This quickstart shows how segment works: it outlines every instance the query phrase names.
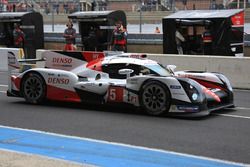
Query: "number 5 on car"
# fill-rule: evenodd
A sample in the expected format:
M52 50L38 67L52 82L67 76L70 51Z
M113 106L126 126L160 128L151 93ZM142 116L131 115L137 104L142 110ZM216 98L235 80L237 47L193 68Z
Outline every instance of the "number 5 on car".
M123 102L123 98L124 90L122 87L114 86L110 86L108 90L108 101L111 102Z

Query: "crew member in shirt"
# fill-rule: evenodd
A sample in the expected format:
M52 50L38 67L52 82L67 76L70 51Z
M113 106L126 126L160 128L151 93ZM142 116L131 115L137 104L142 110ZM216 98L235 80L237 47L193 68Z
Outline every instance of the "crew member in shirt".
M123 26L121 21L118 21L116 24L116 26L112 34L111 40L112 50L115 51L124 51L124 52L126 51L127 37L127 32L125 28Z
M76 50L75 46L73 45L75 45L76 31L73 27L73 23L72 22L68 22L66 25L67 27L64 32L63 37L65 38L66 42L64 49L66 51L72 51Z
M19 24L17 23L13 25L15 26L13 27L15 27L13 31L14 45L14 47L18 48L22 48L24 47L24 43L25 35L23 31L21 29Z

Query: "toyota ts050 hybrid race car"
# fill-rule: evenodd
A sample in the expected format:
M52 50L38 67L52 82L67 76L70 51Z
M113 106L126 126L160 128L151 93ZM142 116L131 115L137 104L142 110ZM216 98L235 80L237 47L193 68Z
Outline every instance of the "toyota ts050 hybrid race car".
M41 103L45 100L51 100L75 102L84 102L104 104L107 103L122 103L131 104L141 109L151 115L164 115L169 113L173 113L197 115L207 115L211 111L233 106L233 91L229 81L223 74L216 73L185 71L174 72L173 66L164 67L155 61L147 59L145 55L128 53L110 52L79 52L49 51L42 51L41 59L29 60L31 59L17 59L17 56L11 52L8 53L8 65L10 74L7 95L10 96L24 97L27 102L34 103ZM26 62L37 61L41 61L45 61L39 64L40 68L31 68Z

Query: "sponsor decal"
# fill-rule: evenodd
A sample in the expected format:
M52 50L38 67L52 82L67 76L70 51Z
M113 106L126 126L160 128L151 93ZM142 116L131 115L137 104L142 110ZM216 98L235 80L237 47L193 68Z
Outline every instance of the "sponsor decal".
M136 103L137 103L137 97L135 96L129 96L129 102Z
M48 73L48 76L54 76L56 74L50 73Z
M52 61L54 63L67 64L71 64L72 62L72 58L53 58Z
M186 94L182 93L174 92L173 95L184 95Z
M58 74L58 77L69 77L69 75L65 74Z
M66 58L68 57L64 58L56 57L52 59L52 63L54 64L51 64L55 67L72 67L72 63L73 59L71 58Z
M65 78L57 78L49 77L47 81L49 84L60 84L65 85L69 84L69 79Z
M170 85L170 88L173 89L181 89L181 86L179 85Z
M128 102L136 104L134 103L137 103L138 99L138 97L137 96L130 93L128 93L128 100L127 98Z
M177 106L177 109L180 110L188 112L198 112L199 110L199 106Z
M138 79L134 78L132 79L130 79L129 83L132 84L137 84L138 83Z
M205 78L207 77L203 75L199 75L185 74L178 74L178 77L191 78Z

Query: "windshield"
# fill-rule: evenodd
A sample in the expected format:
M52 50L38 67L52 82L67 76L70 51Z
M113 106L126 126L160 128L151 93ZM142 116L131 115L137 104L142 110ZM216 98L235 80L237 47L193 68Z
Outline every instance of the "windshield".
M161 76L167 76L171 75L168 70L161 65L159 64L146 64L145 67L147 67L147 68Z

